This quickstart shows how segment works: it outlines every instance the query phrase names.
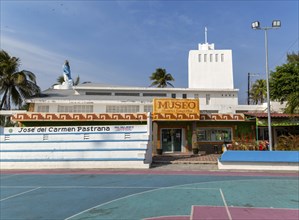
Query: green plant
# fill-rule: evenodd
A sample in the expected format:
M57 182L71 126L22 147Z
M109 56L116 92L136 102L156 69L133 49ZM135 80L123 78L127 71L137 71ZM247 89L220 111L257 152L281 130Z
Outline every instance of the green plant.
M230 146L229 150L258 150L258 146L255 141L256 140L243 140L239 138L235 138L232 142L231 147Z
M299 135L294 135L288 134L290 135L283 135L278 138L278 143L276 149L276 150L289 151L299 151Z

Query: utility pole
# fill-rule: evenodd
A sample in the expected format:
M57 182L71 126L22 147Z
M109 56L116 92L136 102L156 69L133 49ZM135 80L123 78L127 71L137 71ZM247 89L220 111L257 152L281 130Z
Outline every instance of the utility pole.
M263 30L265 35L265 45L266 63L266 74L267 92L267 106L268 124L269 144L269 150L272 151L272 137L271 118L271 110L270 101L269 78L270 72L269 74L268 55L268 38L267 34L268 30L275 29L277 29L281 27L281 21L279 20L273 20L272 22L272 26L270 27L267 26L263 27L260 26L260 22L258 21L252 23L251 27L255 30Z

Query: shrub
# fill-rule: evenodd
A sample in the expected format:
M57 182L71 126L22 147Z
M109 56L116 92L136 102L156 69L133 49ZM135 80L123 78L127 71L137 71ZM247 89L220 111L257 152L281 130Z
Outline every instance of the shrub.
M258 147L255 140L242 140L238 138L236 138L232 141L231 148L230 146L229 150L258 150Z
M276 150L289 151L299 151L299 135L294 135L288 134L290 135L283 135L278 138L278 142L277 145Z

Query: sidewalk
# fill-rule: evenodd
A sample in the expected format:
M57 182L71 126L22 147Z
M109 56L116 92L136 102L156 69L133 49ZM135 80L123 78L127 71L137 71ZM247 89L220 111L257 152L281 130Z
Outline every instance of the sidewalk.
M165 171L197 171L201 170L210 171L214 171L218 170L217 159L218 158L219 158L221 154L200 155L186 154L164 154L162 155L157 155L153 156L153 162L151 166L151 169L155 169Z
M156 164L216 164L217 166L217 159L222 155L220 154L198 155L188 154L187 154L165 154L161 155L157 155L153 156L153 163Z

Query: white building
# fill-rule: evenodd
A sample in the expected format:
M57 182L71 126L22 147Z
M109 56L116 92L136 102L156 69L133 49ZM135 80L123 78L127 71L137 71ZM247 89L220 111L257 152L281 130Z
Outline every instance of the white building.
M224 89L229 90L236 91L238 90L234 90L233 77L232 52L231 50L214 50L214 44L205 43L205 44L198 44L198 50L192 50L189 52L188 67L188 78L189 88L213 89L216 90Z
M266 105L238 105L238 89L234 89L233 82L232 50L214 50L214 44L204 44L199 44L198 50L191 50L189 53L189 67L188 72L189 88L159 88L114 86L92 83L83 84L73 87L73 89L66 89L58 86L43 92L43 96L26 100L29 103L34 103L33 107L30 111L43 112L83 112L108 113L147 112L152 110L152 102L153 98L194 98L200 100L200 109L201 113L240 113L250 111L266 111ZM275 109L277 112L281 109Z
M38 123L39 121L46 124L50 122L64 124L68 122L81 123L105 123L106 117L117 122L126 121L142 120L135 115L146 115L145 112L153 112L153 98L167 98L172 102L187 102L192 101L198 104L197 100L174 100L178 99L199 99L199 106L200 113L195 113L200 118L196 118L189 114L181 113L189 116L183 116L171 118L168 113L161 117L156 113L157 118L153 117L153 150L161 149L165 152L189 152L198 143L199 148L211 152L215 152L215 145L218 150L224 140L231 141L236 137L254 140L262 134L264 140L266 131L259 128L259 132L255 132L256 123L255 116L249 117L237 113L252 112L263 112L267 111L267 105L238 105L238 94L239 90L234 88L233 79L232 50L215 50L214 44L199 44L198 50L189 51L188 80L189 84L188 88L162 88L113 86L94 83L88 83L75 86L71 89L67 89L62 86L58 86L44 91L40 97L35 97L27 100L30 105L29 113L14 117L18 122ZM281 112L281 105L271 105L272 111ZM65 113L80 113L78 114L63 114ZM96 113L94 114L83 114L85 113ZM130 113L128 114L117 114L119 113ZM46 112L50 114L40 114Z

